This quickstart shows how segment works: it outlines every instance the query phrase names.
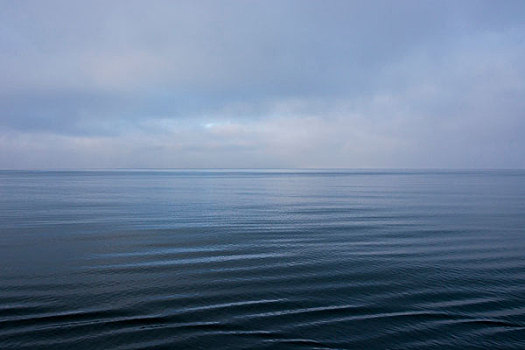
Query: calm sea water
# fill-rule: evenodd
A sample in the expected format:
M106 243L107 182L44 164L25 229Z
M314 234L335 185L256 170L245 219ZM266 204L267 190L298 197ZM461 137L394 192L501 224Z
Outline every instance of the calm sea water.
M145 348L216 349L448 349L452 348L525 349L525 171L342 171L247 170L241 171L80 171L76 172L0 171L0 349L141 349Z

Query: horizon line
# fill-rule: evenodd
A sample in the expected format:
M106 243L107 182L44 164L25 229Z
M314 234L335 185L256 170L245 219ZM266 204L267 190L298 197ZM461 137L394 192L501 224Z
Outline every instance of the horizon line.
M370 170L394 170L398 171L409 170L413 171L416 170L432 170L469 171L514 170L525 170L525 168L464 168L442 167L368 167L262 167L258 168L250 167L174 167L167 168L161 167L116 167L112 168L100 167L73 167L69 168L63 167L65 168L0 168L0 171L111 171L134 170L140 170L174 171L195 170L227 170L339 170L343 171Z

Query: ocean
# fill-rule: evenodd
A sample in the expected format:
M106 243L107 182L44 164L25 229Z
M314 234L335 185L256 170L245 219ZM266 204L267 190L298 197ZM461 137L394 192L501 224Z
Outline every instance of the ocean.
M525 170L103 170L93 171L0 171L0 349L443 349L525 349Z

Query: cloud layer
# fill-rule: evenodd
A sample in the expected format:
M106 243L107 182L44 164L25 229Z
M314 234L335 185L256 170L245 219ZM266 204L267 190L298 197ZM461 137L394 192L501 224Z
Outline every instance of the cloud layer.
M88 1L0 1L0 168L145 167L392 167L525 168L525 85L525 3L521 1L374 1L176 1Z

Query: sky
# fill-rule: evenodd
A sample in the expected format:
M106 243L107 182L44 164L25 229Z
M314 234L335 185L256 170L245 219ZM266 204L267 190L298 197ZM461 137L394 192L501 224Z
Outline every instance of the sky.
M111 168L525 168L525 1L424 1L349 1L270 0L220 1L138 1L128 0L52 1L0 0L0 169Z

